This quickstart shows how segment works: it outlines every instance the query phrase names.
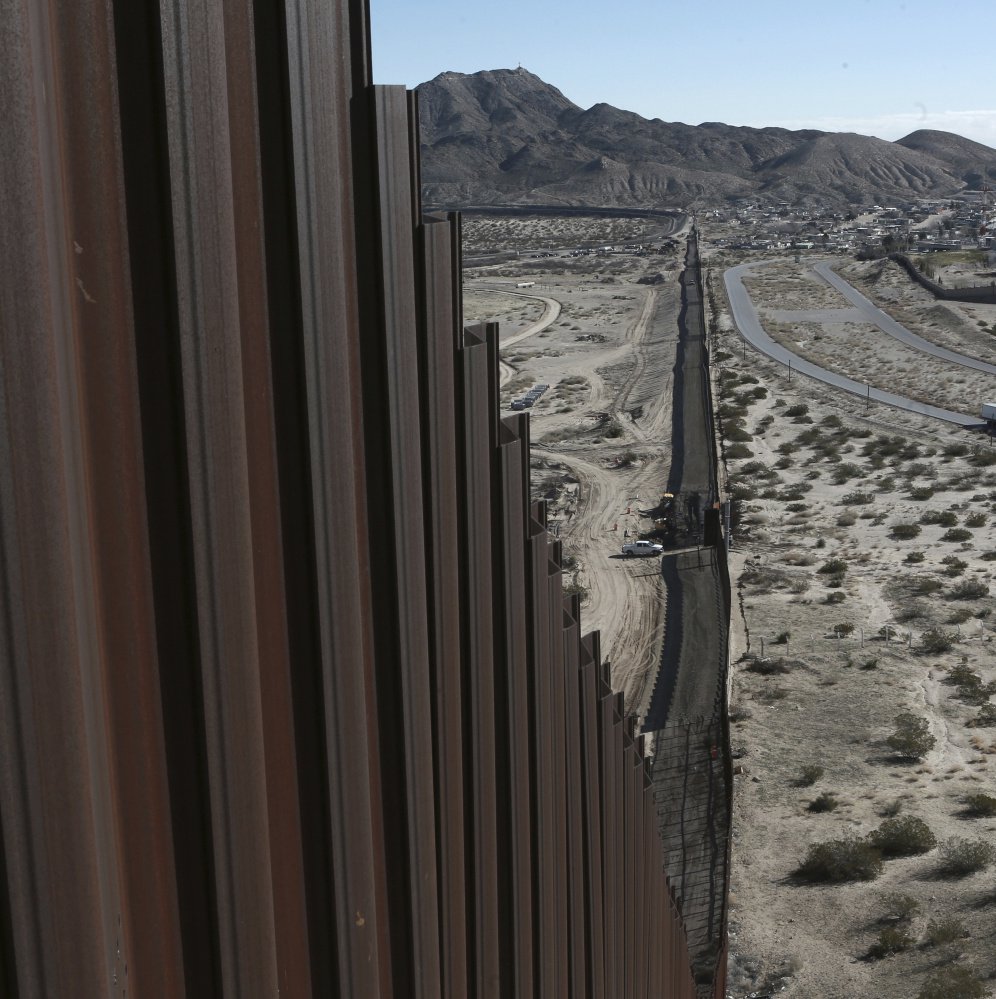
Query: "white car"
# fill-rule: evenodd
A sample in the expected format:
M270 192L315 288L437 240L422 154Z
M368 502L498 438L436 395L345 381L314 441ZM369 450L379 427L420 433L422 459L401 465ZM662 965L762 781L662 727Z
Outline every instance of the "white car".
M643 540L632 542L622 545L622 554L629 556L636 556L661 555L664 549L661 544Z

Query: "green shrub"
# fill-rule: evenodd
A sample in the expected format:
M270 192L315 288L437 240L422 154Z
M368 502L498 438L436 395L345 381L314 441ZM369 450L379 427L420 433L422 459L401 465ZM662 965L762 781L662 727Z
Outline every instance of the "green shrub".
M725 456L729 459L740 459L753 457L754 452L749 449L746 444L740 443L734 443L727 447Z
M849 622L840 622L832 626L832 631L837 637L842 638L852 634L855 629L854 624Z
M967 813L972 817L991 817L996 816L996 797L983 793L979 793L968 796L965 800Z
M928 486L911 487L909 494L910 499L920 501L928 500L934 496L934 490Z
M921 551L911 551L905 556L904 561L907 563L915 564L924 562L925 554Z
M984 526L986 523L986 515L982 512L974 512L967 517L965 521L966 526L972 528L976 528Z
M845 573L848 567L847 562L839 558L835 558L826 561L817 571L819 573L836 575Z
M978 714L967 722L968 727L974 727L989 728L996 727L996 704L992 703L986 703L981 706Z
M824 792L811 801L807 807L807 810L812 813L823 813L835 811L839 806L840 803L834 794L828 792Z
M967 566L967 563L953 555L947 555L941 561L945 567L943 571L944 575L953 578L961 574Z
M921 523L927 525L937 525L947 527L953 527L957 522L957 516L951 511L925 511L920 518Z
M786 674L791 671L791 666L789 662L782 658L769 658L753 658L747 664L745 669L750 672L766 676Z
M927 595L941 590L943 585L940 580L931 577L921 576L913 581L913 592L917 595Z
M748 442L753 440L753 436L750 432L734 423L727 422L723 429L723 435L726 440L736 442ZM614 435L607 432L605 436L619 436L619 434Z
M924 946L943 946L965 938L969 936L967 929L962 921L956 918L949 918L938 920L930 920L924 932Z
M979 451L968 459L970 464L976 467L990 467L996 464L996 451Z
M955 625L961 624L968 620L972 617L972 613L970 609L962 607L954 610L945 621L946 624Z
M797 786L804 787L812 786L824 775L825 771L823 766L816 764L807 764L802 767L800 771L800 775L796 782Z
M874 494L857 491L845 494L842 498L841 502L845 505L865 505L874 502Z
M836 883L873 880L882 872L883 864L879 851L863 840L851 837L843 839L826 841L809 845L806 856L796 871L796 875L808 881Z
M939 872L943 877L960 878L987 869L996 858L996 847L984 840L970 840L958 837L954 837L945 841L940 848Z
M790 418L795 418L805 416L809 413L808 405L803 403L799 403L786 408L783 415Z
M944 447L942 452L945 457L954 457L963 456L969 453L969 449L967 445L959 443L954 443Z
M908 922L920 912L920 904L914 896L904 893L893 893L883 897L882 901L885 908L885 919L897 922Z
M972 969L959 965L950 965L937 971L928 978L917 995L917 999L982 999L989 994L985 984Z
M848 481L849 479L862 476L864 470L859 466L852 463L842 463L835 466L833 470L833 483L836 485L841 485Z
M921 651L927 654L940 654L949 651L954 646L957 636L943 631L939 628L930 628L921 635L920 646Z
M899 523L890 526L890 533L894 539L903 540L911 539L916 537L921 533L921 529L920 525L911 523Z
M792 634L788 631L783 631L777 635L773 641L773 644L787 644Z
M956 527L948 530L942 535L940 540L955 543L969 540L972 536L971 531L965 528Z
M828 593L824 602L831 605L843 603L846 598L846 594L839 591Z
M936 837L924 821L914 816L902 816L888 819L868 836L869 843L877 848L884 857L902 857L919 855L928 852L936 846Z
M869 948L868 955L870 959L877 960L908 949L914 944L914 939L902 927L886 927L880 931L877 941Z
M886 740L887 745L904 759L916 761L921 759L936 745L936 739L929 731L929 724L927 720L913 714L904 712L899 714L894 718L895 730Z
M956 584L948 593L949 598L954 599L978 599L988 595L989 589L987 585L980 580L972 580L966 579Z

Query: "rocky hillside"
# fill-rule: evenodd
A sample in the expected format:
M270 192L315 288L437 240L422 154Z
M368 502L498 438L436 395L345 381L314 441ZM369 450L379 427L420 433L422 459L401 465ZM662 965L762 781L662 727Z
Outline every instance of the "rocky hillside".
M419 87L423 178L426 203L447 206L498 203L550 203L671 207L751 196L779 200L850 204L889 202L927 195L948 196L975 185L988 167L996 181L996 150L949 133L921 130L894 143L854 134L734 126L717 123L690 125L652 120L601 103L584 110L541 79L522 68L466 74L444 73Z

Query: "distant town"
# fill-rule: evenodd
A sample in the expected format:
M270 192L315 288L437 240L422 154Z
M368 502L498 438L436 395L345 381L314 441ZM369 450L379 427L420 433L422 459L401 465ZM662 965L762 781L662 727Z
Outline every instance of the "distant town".
M727 208L714 208L699 213L699 218L708 223L705 228L709 243L715 247L740 250L815 249L822 251L855 253L892 251L923 252L996 248L996 213L988 190L954 199L919 200L888 207L873 205L847 212L828 208L797 207L785 202L770 204L750 202Z

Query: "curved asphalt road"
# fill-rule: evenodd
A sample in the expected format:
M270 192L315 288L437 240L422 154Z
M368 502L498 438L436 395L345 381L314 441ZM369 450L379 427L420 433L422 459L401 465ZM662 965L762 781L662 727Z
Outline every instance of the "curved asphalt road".
M916 349L959 365L996 375L996 365L941 347L909 331L878 307L851 285L832 270L830 261L818 261L812 268L833 287L842 293L847 300L860 311L863 319L877 326L889 335Z
M745 263L724 271L724 280L736 325L747 341L758 350L775 360L790 366L793 370L853 394L908 411L965 427L978 427L981 422L979 418L933 406L866 385L816 365L782 346L772 339L762 327L756 308L742 282L743 275L755 267L756 263ZM944 348L935 348L934 352ZM872 308L876 308L864 300Z

